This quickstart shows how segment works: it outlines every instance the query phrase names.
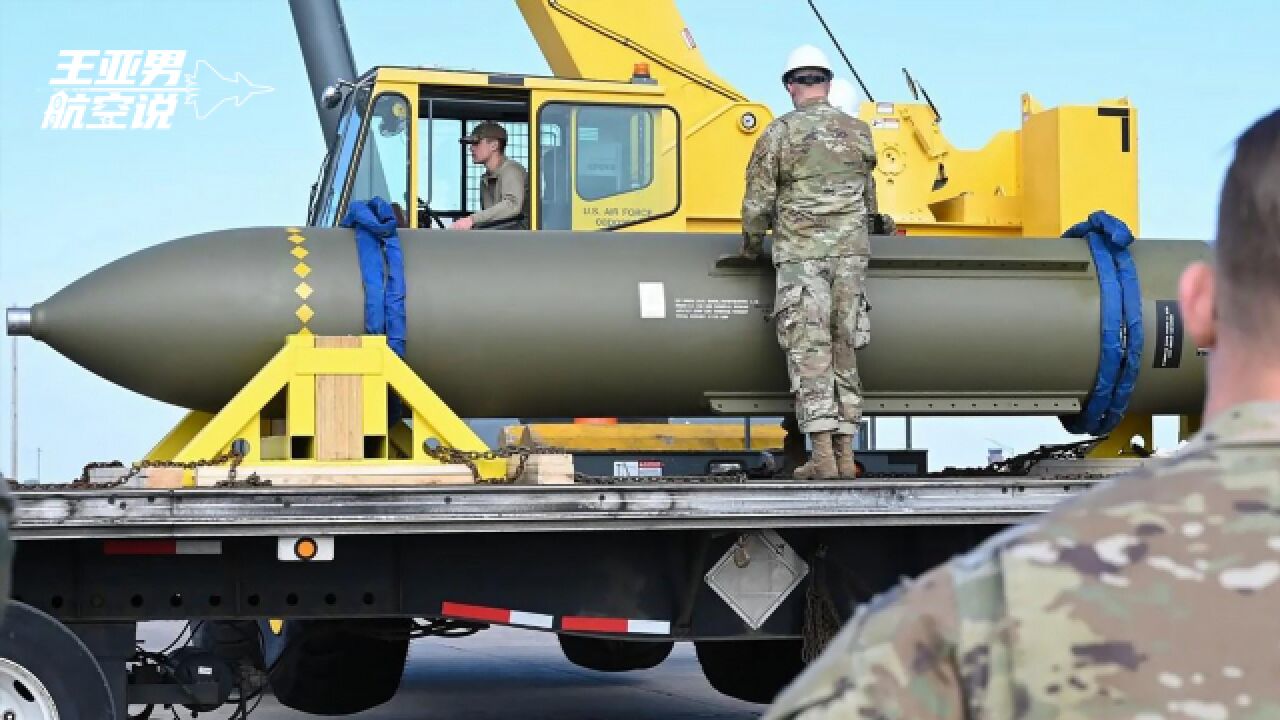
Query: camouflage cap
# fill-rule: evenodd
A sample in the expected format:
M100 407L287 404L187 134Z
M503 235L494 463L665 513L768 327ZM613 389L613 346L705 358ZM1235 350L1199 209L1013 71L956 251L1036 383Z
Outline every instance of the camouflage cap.
M486 121L474 127L470 134L460 139L461 144L475 144L481 140L490 139L499 141L505 143L507 139L507 133L505 129L497 123Z

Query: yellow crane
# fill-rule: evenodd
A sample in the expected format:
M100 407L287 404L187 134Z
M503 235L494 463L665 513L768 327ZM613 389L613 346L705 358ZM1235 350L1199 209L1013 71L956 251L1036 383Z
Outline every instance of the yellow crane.
M432 212L406 213L409 227L425 226L433 217L459 217L477 208L476 174L458 151L456 139L482 119L503 123L510 136L509 155L526 165L531 177L529 202L533 229L731 232L738 230L743 170L757 136L773 117L770 109L739 91L710 68L672 0L612 4L577 0L515 0L554 77L396 67L374 67L356 81L345 99L355 113L387 114L403 122L399 135L372 139L383 167L408 167L403 178L387 173L387 192L408 208L421 200ZM1124 99L1046 109L1026 94L1021 97L1022 127L997 132L982 149L957 149L943 134L936 111L929 102L863 102L858 115L871 125L880 158L875 174L882 206L906 232L938 235L1055 236L1093 210L1104 208L1138 230L1136 110ZM347 160L348 177L327 181L312 223L329 224L352 191L359 195L362 163ZM338 148L359 159L365 143L349 142Z

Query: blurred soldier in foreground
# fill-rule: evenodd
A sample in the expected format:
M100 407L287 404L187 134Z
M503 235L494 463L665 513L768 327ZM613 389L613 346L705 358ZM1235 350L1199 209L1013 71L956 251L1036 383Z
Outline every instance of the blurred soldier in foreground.
M759 137L748 165L742 215L744 238L742 254L750 259L761 256L765 231L774 228L773 260L778 277L774 307L779 343L785 351L800 431L810 435L812 458L793 472L798 480L856 476L852 442L862 415L862 390L853 351L870 340L865 293L869 253L869 215L879 209L868 205L867 190L876 158L868 125L827 104L832 74L829 61L819 49L806 45L791 52L782 79L796 109L774 120Z
M820 657L779 699L766 718L1169 718L1280 718L1280 114L1279 110L1254 125L1241 137L1221 195L1214 267L1198 263L1185 271L1179 288L1181 316L1190 340L1210 351L1204 429L1176 454L1125 476L1032 523L1003 532L978 549L863 608Z

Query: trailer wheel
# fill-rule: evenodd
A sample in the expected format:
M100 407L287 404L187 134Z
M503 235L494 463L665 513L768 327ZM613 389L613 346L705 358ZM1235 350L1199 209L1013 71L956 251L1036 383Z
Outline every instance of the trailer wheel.
M0 709L13 712L12 716L24 720L116 720L115 705L109 686L98 662L77 636L57 620L41 611L19 602L9 602L0 622Z
M769 703L806 667L801 657L802 642L799 638L737 641L695 641L696 654L705 676L713 688L725 695L753 703Z
M557 635L561 648L566 658L575 665L589 669L606 672L617 672L653 668L663 662L673 650L674 642L657 642L635 641L565 635Z
M398 690L408 651L410 622L406 619L286 620L278 637L265 627L262 631L267 645L266 659L272 689L279 703L296 710L321 715L345 715L367 710L390 700Z

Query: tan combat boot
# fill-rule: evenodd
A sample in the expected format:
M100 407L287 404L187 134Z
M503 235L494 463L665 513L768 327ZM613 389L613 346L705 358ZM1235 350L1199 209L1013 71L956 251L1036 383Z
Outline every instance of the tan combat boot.
M837 477L837 468L832 446L832 432L819 432L810 434L812 449L809 461L797 468L793 473L793 477L798 480L832 479Z
M848 434L837 434L833 435L833 447L835 460L839 477L851 479L857 477L858 470L855 460L855 454L853 446L853 436Z

